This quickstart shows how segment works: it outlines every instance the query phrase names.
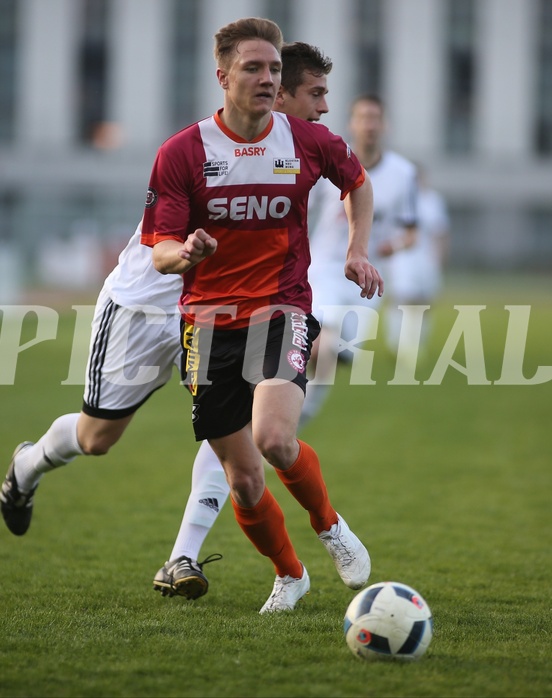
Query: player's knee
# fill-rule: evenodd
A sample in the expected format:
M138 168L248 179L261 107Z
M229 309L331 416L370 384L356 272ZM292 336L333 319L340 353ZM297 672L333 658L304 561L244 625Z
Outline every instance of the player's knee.
M241 506L250 507L255 506L263 494L265 485L262 473L251 473L241 472L232 477L230 485L233 499Z
M79 443L84 454L88 456L99 456L107 454L110 449L114 444L114 440L109 436L98 434L89 434L81 438Z
M111 447L120 439L132 417L111 420L92 417L81 413L77 427L77 437L81 448L85 455L99 456L107 454Z
M287 435L282 430L270 429L261 433L256 436L256 444L262 455L269 463L275 467L284 467L289 461L292 448L294 441L290 440Z

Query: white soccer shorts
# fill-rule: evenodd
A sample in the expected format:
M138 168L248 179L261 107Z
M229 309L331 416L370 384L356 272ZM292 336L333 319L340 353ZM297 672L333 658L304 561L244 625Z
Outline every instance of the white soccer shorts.
M167 383L175 366L180 369L182 350L180 342L180 318L177 308L173 314L165 314L159 309L146 306L129 308L116 305L103 288L99 295L92 324L92 332L86 373L83 411L92 416L107 419L115 419L130 415L144 403L153 392Z
M430 302L438 296L442 283L441 272L438 261L435 257L424 250L414 247L395 253L389 260L389 290L394 300L400 303L425 303Z
M309 279L313 294L313 314L323 326L340 332L341 337L348 340L367 337L374 320L374 314L366 310L377 311L381 304L381 299L377 294L370 300L360 297L360 287L345 277L344 272L344 264L337 263L333 265L319 266L315 268L311 267ZM379 272L381 266L376 265Z

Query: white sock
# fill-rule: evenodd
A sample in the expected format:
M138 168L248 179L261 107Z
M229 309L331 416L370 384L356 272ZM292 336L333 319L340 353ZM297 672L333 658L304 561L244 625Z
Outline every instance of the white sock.
M197 561L204 541L214 523L228 496L229 489L223 469L216 455L207 441L203 441L199 449L194 462L192 474L192 489L190 493L180 528L169 560L173 560L184 555Z
M79 413L72 413L60 417L54 421L47 432L33 445L24 449L17 455L15 463L15 475L20 491L27 492L37 485L44 473L66 464L73 460L77 455L84 455L77 439L77 424L79 417Z

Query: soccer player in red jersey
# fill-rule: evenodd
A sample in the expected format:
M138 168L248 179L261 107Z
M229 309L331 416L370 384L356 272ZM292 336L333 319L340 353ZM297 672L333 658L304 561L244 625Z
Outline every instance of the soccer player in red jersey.
M218 112L171 137L160 148L152 171L142 230L142 243L153 247L154 266L162 273L185 275L181 302L188 385L193 396L193 425L197 440L207 439L223 465L230 488L236 520L257 549L272 560L277 574L272 593L260 613L291 609L310 589L309 577L287 534L281 509L265 484L262 456L272 465L287 488L309 513L311 524L333 559L342 580L352 589L365 585L370 572L369 552L331 505L315 451L295 436L306 385L306 366L319 325L311 313L311 295L307 274L310 260L306 219L309 190L321 176L329 178L341 191L348 217L350 234L345 269L346 277L359 285L361 298L383 293L383 280L368 260L366 252L373 210L371 184L358 160L343 141L325 127L272 111L280 83L282 35L277 25L268 20L249 17L223 27L214 37L218 81L224 92L224 106Z
M228 495L227 481L219 479L219 474L225 475L221 465L207 441L203 441L193 466L192 487L177 536L170 557L156 573L153 582L153 588L165 596L180 595L194 600L208 591L208 581L203 570L204 563L216 559L216 555L210 556L201 564L198 559L202 543L213 524ZM326 96L328 92L327 78L334 64L316 47L302 42L284 43L281 53L282 62L281 85L275 103L275 110L309 121L318 121L328 110ZM311 192L308 209L321 204ZM218 467L215 472L210 456L211 452ZM181 282L176 275L160 276L165 279L171 277ZM151 251L142 246L148 254L151 264Z

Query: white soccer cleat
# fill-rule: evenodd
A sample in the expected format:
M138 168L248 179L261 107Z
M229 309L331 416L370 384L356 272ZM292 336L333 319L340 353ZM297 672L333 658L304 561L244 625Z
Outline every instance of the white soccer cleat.
M370 575L371 569L371 563L369 554L366 548L349 527L342 517L338 513L338 521L330 529L319 534L319 538L334 561L337 570L344 583L351 589L359 589L365 585Z
M276 576L274 586L271 594L259 612L260 614L276 612L280 611L293 610L298 601L310 591L310 580L306 569L303 564L303 574L301 578L295 578L288 575L282 577Z

